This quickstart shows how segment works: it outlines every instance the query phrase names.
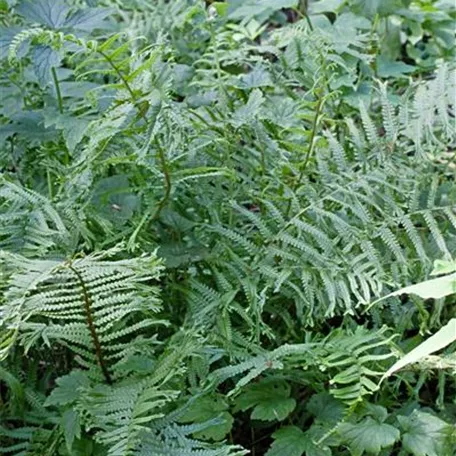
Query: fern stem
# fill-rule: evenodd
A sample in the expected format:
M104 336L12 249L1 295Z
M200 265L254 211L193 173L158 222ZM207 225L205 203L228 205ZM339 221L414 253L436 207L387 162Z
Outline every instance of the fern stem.
M315 116L313 122L308 150L307 151L303 165L302 165L300 173L296 182L296 188L298 187L303 177L308 164L313 152L314 148L316 132L318 127L318 120L320 116L323 105L324 97L320 95L317 105Z
M58 106L60 114L63 114L64 110L63 109L63 100L61 92L60 86L56 72L55 67L51 67L51 71L54 83L57 96Z
M46 176L48 189L49 199L52 200L53 196L53 189L51 175L50 170L48 167L46 170Z
M308 13L308 2L304 1L300 1L297 7L294 8L294 10L300 17L305 19L311 31L314 31L314 27L312 22Z
M103 57L107 62L113 69L119 77L124 85L127 91L128 91L133 102L136 105L137 100L135 95L128 82L120 70L111 58L105 53L103 51L97 50L98 53L103 56ZM137 109L141 112L141 110Z
M165 154L163 148L159 146L158 149L158 155L164 176L164 180L165 188L163 197L160 201L158 205L156 210L151 218L151 222L155 221L159 216L161 212L167 203L169 199L171 191L172 185L171 178Z
M151 218L151 222L156 220L167 203L171 194L172 184L168 165L165 154L162 148L160 146L158 150L158 155L164 176L164 187L165 189L164 194ZM110 57L102 51L98 50L98 51L113 69L122 81L126 89L129 93L133 103L138 110L139 113L147 125L147 119L141 107L137 105L137 99L130 85L118 67Z
M319 97L316 108L315 116L314 116L309 144L303 163L301 167L299 175L292 188L294 192L299 186L304 176L305 171L313 153L315 141L316 132L318 127L318 121L323 107L324 101L324 97L322 93ZM290 198L287 209L286 213L288 217L291 207L291 198Z
M341 425L347 421L355 411L358 406L359 402L356 402L351 405L350 405L345 414L343 418L333 427L322 436L318 441L314 442L315 445L320 448L323 442L325 441L335 433L339 429Z
M80 284L82 290L82 294L86 316L87 322L91 336L95 351L96 358L104 376L107 383L112 385L112 380L104 358L102 350L100 341L97 334L94 322L92 311L92 301L90 295L88 291L85 283L80 272L76 269L70 264L68 267L75 275Z

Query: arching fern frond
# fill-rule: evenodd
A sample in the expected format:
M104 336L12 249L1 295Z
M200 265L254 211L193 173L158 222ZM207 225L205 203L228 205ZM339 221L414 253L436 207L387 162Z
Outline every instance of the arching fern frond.
M111 383L118 377L116 368L140 347L140 338L154 335L149 331L153 326L167 323L153 316L160 308L156 287L147 283L158 278L161 268L160 263L154 255L126 260L111 261L105 258L118 253L118 249L66 261L48 260L30 260L18 255L2 253L2 265L6 272L8 289L4 293L0 314L2 327L16 332L17 342L27 350L39 343L49 344L54 341L70 348L76 355L76 360L84 367L88 369L91 376Z
M47 198L32 190L27 189L20 185L1 178L0 183L0 249L31 255L37 255L45 253L59 242L64 243L68 242L69 233L61 217Z

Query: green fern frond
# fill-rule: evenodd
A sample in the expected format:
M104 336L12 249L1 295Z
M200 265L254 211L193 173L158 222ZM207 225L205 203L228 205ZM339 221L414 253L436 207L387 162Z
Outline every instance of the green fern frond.
M17 331L18 343L27 349L43 340L48 344L52 340L72 347L95 378L111 382L117 378L116 366L123 361L124 354L135 339L132 335L145 332L157 324L167 324L153 316L160 308L156 288L145 283L151 280L156 280L162 267L154 255L130 260L109 261L104 259L118 252L114 250L68 261L30 260L11 254L3 254L3 262L8 261L6 267L11 271L8 280L9 288L5 294L5 301L2 306L2 326ZM135 322L140 315L144 319Z
M44 253L55 245L58 240L64 243L68 242L69 233L61 217L47 198L36 192L2 178L0 182L0 207L2 211L0 218L0 248L14 252L22 252L30 254Z

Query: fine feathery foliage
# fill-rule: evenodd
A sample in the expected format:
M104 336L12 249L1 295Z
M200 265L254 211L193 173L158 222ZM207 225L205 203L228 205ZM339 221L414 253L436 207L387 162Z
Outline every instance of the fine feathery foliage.
M454 24L456 13L453 2L400 0L374 1L231 0L224 2L194 0L120 1L112 0L0 0L0 455L21 456L404 456L453 456L456 447L455 320L456 197Z

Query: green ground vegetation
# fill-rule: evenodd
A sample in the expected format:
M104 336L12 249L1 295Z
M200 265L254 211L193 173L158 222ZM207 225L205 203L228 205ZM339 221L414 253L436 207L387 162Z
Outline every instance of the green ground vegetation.
M453 0L234 0L215 2L191 0L0 0L0 454L14 456L448 456L456 455L456 292L455 5Z

